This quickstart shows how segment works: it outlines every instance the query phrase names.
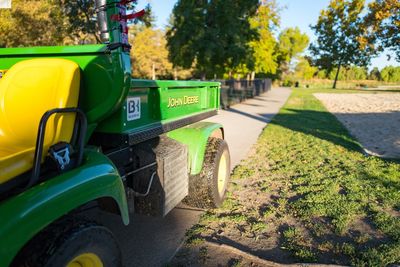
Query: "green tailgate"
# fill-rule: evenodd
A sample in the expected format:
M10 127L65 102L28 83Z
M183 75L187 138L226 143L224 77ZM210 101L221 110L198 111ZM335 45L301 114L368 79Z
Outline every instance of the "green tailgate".
M129 133L142 130L145 128L153 127L203 113L217 110L219 106L219 83L213 82L181 81L162 81L140 80L132 80L130 89L124 105L119 108L111 117L103 121L95 131L110 133Z

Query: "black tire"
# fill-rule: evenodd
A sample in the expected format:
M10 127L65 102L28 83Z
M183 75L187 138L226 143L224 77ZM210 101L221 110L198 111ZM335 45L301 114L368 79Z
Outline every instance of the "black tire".
M184 203L190 206L207 209L212 208L217 208L223 203L230 175L230 158L228 146L225 140L218 138L211 137L208 141L208 144L206 149L204 161L201 174L189 177L189 195L184 199ZM226 174L223 186L218 187L218 175L220 167L221 159L224 154L226 161L225 167Z
M67 266L74 259L78 256L88 253L96 255L100 260L104 267L118 267L122 266L121 259L121 253L118 245L113 235L110 230L93 222L89 222L81 219L76 219L68 218L60 221L51 225L41 232L25 246L23 250L18 254L12 266L21 267L56 267Z

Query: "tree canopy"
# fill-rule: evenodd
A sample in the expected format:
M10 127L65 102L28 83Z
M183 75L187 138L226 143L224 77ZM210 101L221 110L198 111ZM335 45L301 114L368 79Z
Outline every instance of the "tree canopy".
M309 44L309 37L304 33L302 33L298 27L293 28L287 28L283 30L280 34L278 38L277 61L280 67L280 70L283 75L287 75L290 71L290 69L294 59L296 59L301 53L305 51Z
M306 34L302 33L298 27L293 28L287 28L282 31L279 36L279 56L282 62L290 63L290 62L307 48L309 44L309 38Z
M375 0L369 4L369 11L367 15L364 20L364 22L367 27L366 38L363 39L365 43L378 43L376 48L380 51L387 48L395 52L397 61L400 61L400 0Z
M400 0L371 0L367 6L364 0L331 0L328 6L321 12L317 22L312 27L316 34L317 39L310 47L310 53L305 56L303 54L309 44L309 37L297 27L284 29L279 33L281 7L277 0L177 0L168 27L164 30L156 30L151 25L155 20L150 7L139 25L131 26L133 70L134 76L148 78L179 78L199 77L203 78L226 77L269 77L281 79L309 79L313 77L340 79L380 79L386 81L395 81L399 71L393 67L386 68L382 74L377 68L368 75L364 67L370 62L370 58L390 48L396 55L396 59L400 62ZM13 0L12 10L0 9L0 47L35 46L99 43L95 18L94 1L84 0L71 1L61 0ZM136 2L130 2L132 9L136 6Z
M327 8L321 11L317 24L312 26L317 38L316 42L312 44L310 48L311 52L316 59L316 64L321 67L329 71L337 66L337 76L339 75L340 67L352 64L360 66L365 66L369 63L374 51L371 46L359 44L364 32L365 32L362 14L365 5L364 0L332 0ZM333 87L336 88L336 77Z
M380 73L381 75L381 79L386 82L400 82L400 67L388 66L386 66L386 67L382 69Z
M28 0L24 1L20 0L13 0L12 9L0 9L0 47L35 46L60 45L99 43L100 41L97 32L96 20L94 6L94 1L84 0L71 1L63 0ZM140 20L149 26L154 19L150 7L146 12L145 17Z
M81 44L88 43L99 43L101 42L97 32L97 27L95 17L95 12L94 1L86 0L69 1L67 0L56 0L56 1L64 16L64 27L65 43Z
M255 38L257 32L250 27L249 18L253 16L257 10L258 6L258 0L179 0L173 10L173 19L167 34L168 47L170 52L170 59L174 66L179 66L185 68L189 68L194 65L197 72L199 72L204 79L206 75L213 77L216 74L222 75L227 67L231 69L246 63L250 52L249 42Z
M151 28L147 27L135 35L132 43L134 44L134 49L131 50L132 62L132 67L133 75L137 77L154 79L158 76L164 77L171 73L172 73L172 64L168 60L168 51L166 48L166 41L164 37L164 33L160 30L155 30Z
M295 74L297 78L301 79L308 80L312 79L317 72L319 70L315 67L312 67L309 62L306 58L300 58L300 59L295 68Z
M251 28L257 31L259 35L257 39L250 41L249 45L253 51L253 66L252 70L256 73L261 74L276 74L278 67L276 48L277 44L276 39L274 36L274 32L279 25L280 21L279 13L279 9L275 0L269 1L264 0L259 7L256 15L250 18L250 22Z
M12 9L0 9L0 47L36 46L63 44L63 18L61 10L54 1L14 0L13 2Z

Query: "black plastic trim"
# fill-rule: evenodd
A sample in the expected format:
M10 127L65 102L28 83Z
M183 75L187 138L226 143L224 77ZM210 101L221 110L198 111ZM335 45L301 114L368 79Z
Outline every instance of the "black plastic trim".
M134 133L129 135L129 145L132 145L140 143L149 139L151 139L160 135L168 132L197 122L206 119L218 114L216 110L214 111L210 111L186 118L178 120L173 122L160 125L152 129L146 130L140 132Z
M119 134L115 133L104 133L98 132L94 133L91 141L96 145L101 145L117 147L130 146L152 139L170 131L175 130L211 117L218 114L216 109L212 111L204 112L196 115L174 121L169 123L163 124L159 124L151 128L136 132Z
M51 116L55 114L66 113L76 113L79 123L79 132L77 140L78 151L77 166L81 165L83 157L84 148L85 142L85 137L87 129L87 120L86 116L84 112L78 108L58 108L47 111L42 117L39 124L38 132L35 151L34 157L32 174L27 184L26 189L31 187L39 181L42 157L43 153L44 140L46 127L48 120Z

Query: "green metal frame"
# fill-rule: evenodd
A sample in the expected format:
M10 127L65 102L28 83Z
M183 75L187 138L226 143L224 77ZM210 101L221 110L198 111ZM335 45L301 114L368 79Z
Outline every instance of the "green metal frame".
M40 184L20 194L1 203L0 210L1 225L0 230L0 266L8 266L21 248L34 236L48 225L63 216L77 208L91 201L101 198L108 197L113 199L118 205L122 219L126 226L129 222L129 218L127 202L124 187L121 179L117 171L114 166L107 157L100 153L94 150L85 152L85 160L83 165L79 167Z
M206 122L199 122L170 132L166 135L169 137L188 146L189 154L189 166L191 175L196 175L201 172L204 160L205 152L207 145L208 140L211 135L216 131L221 131L223 137L223 127L221 124Z

